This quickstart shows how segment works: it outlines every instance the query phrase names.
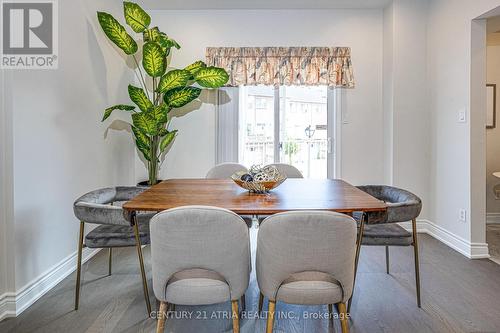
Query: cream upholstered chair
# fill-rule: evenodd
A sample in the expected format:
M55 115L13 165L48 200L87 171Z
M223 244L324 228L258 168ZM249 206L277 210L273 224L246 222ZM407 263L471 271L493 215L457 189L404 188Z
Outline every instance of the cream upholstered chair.
M164 315L167 309L168 304L193 305L206 305L232 301L233 332L239 332L238 301L245 292L249 284L250 266L250 248L248 228L242 218L230 211L221 208L202 206L185 206L164 211L154 216L150 221L151 237L151 249L153 284L153 288L156 298L161 302L158 320L157 332L163 332L166 319Z
M275 306L277 301L293 304L314 305L328 304L331 312L331 304L337 304L341 318L342 332L348 332L348 321L346 309L346 303L351 296L354 278L354 264L356 244L356 223L354 219L343 214L321 211L294 211L270 216L263 221L259 230L257 245L256 263L257 281L262 294L269 299L269 307L266 333L273 332Z
M289 164L279 163L275 163L277 164L271 164L271 165L276 167L280 172L285 174L288 178L304 178L303 174L295 167Z
M215 166L209 170L206 176L207 179L225 179L229 178L235 173L239 171L248 171L248 169L244 166L240 164L236 163L222 163Z

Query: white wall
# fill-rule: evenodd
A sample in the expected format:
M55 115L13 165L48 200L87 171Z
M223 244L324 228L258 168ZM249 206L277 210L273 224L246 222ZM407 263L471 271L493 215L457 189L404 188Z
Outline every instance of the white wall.
M10 149L14 153L10 161L13 165L13 231L7 235L12 244L6 249L8 259L16 261L1 274L14 274L15 282L7 291L14 299L36 283L43 275L75 254L77 243L78 222L73 214L72 204L77 197L92 189L119 184L132 184L134 180L134 147L128 131L110 131L105 139L107 124L100 124L103 108L121 101L128 101L126 84L134 78L116 51L106 40L102 32L94 30L97 23L96 10L109 10L121 16L121 8L96 1L80 1L59 1L59 68L55 70L35 70L11 71L5 84L9 87L11 103L5 110L5 118L12 117ZM115 121L113 127L119 127L120 123ZM74 262L70 261L69 267L74 268ZM6 161L2 161L2 171Z
M384 83L385 165L386 181L390 184L410 190L419 196L423 202L423 210L420 215L420 219L427 219L431 202L429 192L430 183L428 173L430 142L429 135L429 122L430 116L427 106L426 79L426 29L425 24L427 13L427 1L396 0L384 10Z
M393 3L391 3L383 10L383 113L384 135L384 171L385 181L388 185L393 184L393 176L394 172L393 157L394 120L393 116L394 110L394 46L395 24L394 19L395 11Z
M474 1L462 0L451 1L447 0L434 0L430 2L427 29L427 38L428 98L431 117L431 143L432 151L430 168L431 192L434 204L430 216L432 221L442 228L473 246L485 243L484 220L484 187L484 159L481 147L484 143L484 121L480 124L485 109L471 109L471 73L472 55L471 30L477 28L480 35L481 27L472 24L471 20L500 4L499 0L478 0ZM467 222L460 222L458 217L460 208L468 209ZM467 111L467 123L458 123L458 113L461 109Z
M10 273L14 265L14 257L9 255L9 248L13 243L13 239L7 235L12 235L13 226L12 211L12 165L11 161L12 147L12 140L11 117L10 113L6 112L9 106L9 95L10 91L7 82L6 73L0 70L0 318L6 310L5 298L5 294L13 284L13 274Z
M345 110L349 124L342 125L342 173L343 178L354 183L380 183L384 181L382 94L382 10L216 10L208 11L184 10L178 11L153 11L151 21L181 43L182 49L174 52L172 65L180 67L198 59L205 59L205 48L209 46L348 46L352 48L352 57L357 88L345 92ZM206 105L202 108L174 121L172 125L180 131L162 169L162 178L179 177L202 177L215 162L214 106ZM139 179L147 177L144 166L138 161L136 170Z
M500 213L500 201L495 199L495 197L493 189L495 185L500 184L500 179L492 175L492 173L500 171L500 112L499 114L500 106L500 45L487 46L487 83L497 85L497 103L496 107L497 113L497 126L493 129L486 129L487 139L487 149L486 192L487 204L486 208L487 213Z

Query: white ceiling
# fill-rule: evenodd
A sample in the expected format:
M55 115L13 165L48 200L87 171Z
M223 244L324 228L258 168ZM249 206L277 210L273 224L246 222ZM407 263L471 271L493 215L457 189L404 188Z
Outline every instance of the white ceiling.
M366 9L383 8L393 0L144 0L140 2L144 8L151 9L342 9Z

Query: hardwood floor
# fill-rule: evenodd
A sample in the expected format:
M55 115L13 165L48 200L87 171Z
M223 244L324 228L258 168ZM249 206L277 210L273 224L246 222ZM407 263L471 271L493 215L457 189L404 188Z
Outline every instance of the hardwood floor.
M426 235L420 235L421 256L422 310L416 307L412 247L391 247L391 275L385 274L385 253L383 247L363 247L362 252L354 302L352 308L351 332L500 332L500 266L489 260L469 260L436 240ZM156 320L147 319L135 249L115 249L113 276L107 277L107 251L102 251L83 267L83 281L80 309L73 312L75 274L71 275L17 318L8 319L0 323L0 332L73 332L154 332ZM166 332L230 332L232 322L229 318L209 319L213 316L229 315L232 306L228 303L218 305L198 307L176 306L176 316L192 316L191 320L174 317L167 319ZM338 318L332 322L327 319L304 319L313 316L325 315L329 312L326 306L314 306L304 307L277 303L277 317L274 332L281 333L305 332L309 333L340 332L340 324ZM265 319L256 319L258 290L254 274L246 296L248 317L241 320L241 333L265 332ZM150 279L149 247L144 250ZM252 229L252 236L255 240L256 229ZM199 316L210 318L202 321ZM264 311L268 307L265 300Z
M489 247L490 259L494 261L499 264L500 264L500 224L487 224L486 229L487 227L486 239Z

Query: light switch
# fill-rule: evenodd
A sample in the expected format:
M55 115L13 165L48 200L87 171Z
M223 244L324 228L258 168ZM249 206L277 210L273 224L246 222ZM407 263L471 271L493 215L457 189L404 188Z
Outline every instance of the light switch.
M458 112L458 122L461 123L466 123L467 119L466 115L466 111L467 110L463 109Z

